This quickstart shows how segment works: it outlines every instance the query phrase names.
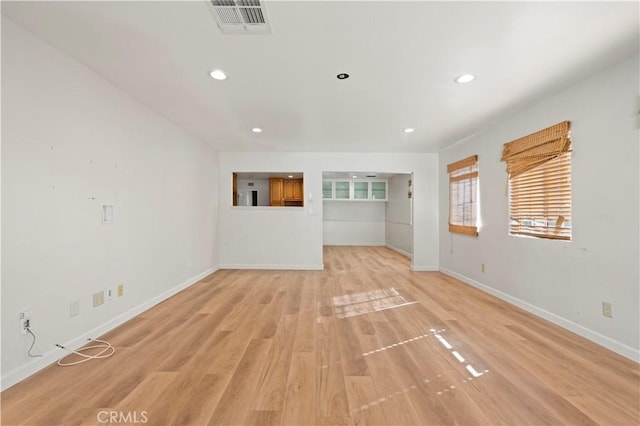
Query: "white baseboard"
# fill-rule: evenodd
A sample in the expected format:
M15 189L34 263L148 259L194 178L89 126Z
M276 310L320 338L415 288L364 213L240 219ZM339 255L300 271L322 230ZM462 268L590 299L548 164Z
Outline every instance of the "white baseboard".
M412 270L416 272L435 272L440 271L440 270L439 266L427 265L412 265Z
M393 251L394 251L409 258L410 259L412 258L412 254L396 247L392 246L387 244L386 247Z
M223 264L219 266L219 269L232 269L255 270L324 270L324 264L312 265L290 265L268 264Z
M193 277L147 301L140 304L102 324L63 344L62 345L71 350L75 350L86 344L89 337L96 338L112 330L122 324L201 280L207 276L217 271L219 267L213 267ZM67 353L61 353L61 350L56 348L49 351L43 356L13 370L2 376L0 389L3 391L55 362Z
M352 247L350 246L357 247L378 247L387 245L383 242L377 241L378 242L366 241L350 241L348 242L323 242L323 246L331 246Z
M595 343L636 362L640 362L640 351L594 331L572 321L505 293L467 277L445 268L440 268L440 271L445 274L451 276L484 292L490 294L540 317L583 337Z

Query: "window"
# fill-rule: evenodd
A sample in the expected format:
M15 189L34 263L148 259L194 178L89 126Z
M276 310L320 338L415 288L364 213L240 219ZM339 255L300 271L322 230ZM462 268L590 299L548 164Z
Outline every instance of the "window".
M478 186L478 176L477 155L475 155L448 165L447 169L450 181L449 186L449 232L478 236L477 221L478 202L477 198Z
M235 172L231 175L233 180L232 187L232 205L242 207L265 207L269 206L290 207L304 207L304 176L302 172Z
M504 145L502 161L506 161L509 183L509 234L515 235L564 240L571 240L571 147L569 122L565 121Z

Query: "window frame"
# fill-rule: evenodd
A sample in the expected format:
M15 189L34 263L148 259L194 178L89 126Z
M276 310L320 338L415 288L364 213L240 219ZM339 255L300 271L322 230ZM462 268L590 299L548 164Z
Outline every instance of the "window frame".
M509 235L558 240L571 241L572 237L572 224L571 217L572 211L571 194L572 190L571 169L572 163L571 152L566 152L545 163L509 179Z
M509 235L547 239L572 241L572 153L569 121L564 121L557 124L504 144L501 160L507 163L509 198Z
M449 177L449 211L448 228L449 232L454 233L472 236L478 236L479 198L479 181L478 158L476 154L447 165L447 170Z

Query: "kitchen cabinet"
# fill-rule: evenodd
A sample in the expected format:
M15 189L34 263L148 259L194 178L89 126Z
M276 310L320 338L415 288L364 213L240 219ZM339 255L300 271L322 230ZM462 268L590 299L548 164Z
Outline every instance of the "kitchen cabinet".
M387 200L387 181L371 181L371 200Z
M334 188L334 195L333 199L338 200L348 200L352 198L350 194L351 194L351 181L347 180L333 180Z
M303 179L294 179L270 178L270 206L304 206L304 200Z
M387 180L377 179L331 179L323 181L323 200L330 200L365 201L387 201Z
M322 189L323 199L332 199L333 197L333 181L329 180L324 180L323 183Z
M237 207L238 203L238 177L237 173L233 173L232 178L232 205Z
M353 200L365 200L369 199L369 186L370 182L366 181L353 181Z
M294 201L303 201L303 179L284 179L284 196L285 200Z
M269 184L270 190L270 206L284 206L284 186L282 178L270 178L269 180L270 186Z

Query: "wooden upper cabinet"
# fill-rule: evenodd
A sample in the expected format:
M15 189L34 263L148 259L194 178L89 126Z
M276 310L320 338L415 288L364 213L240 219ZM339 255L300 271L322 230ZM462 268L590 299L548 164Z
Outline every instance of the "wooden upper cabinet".
M281 178L269 178L270 186L270 206L284 206L284 200L285 196L284 191L284 180Z
M293 180L284 180L284 196L285 200L289 200L293 199L294 195Z
M270 206L283 206L300 207L304 205L303 179L294 179L272 178L270 180Z
M295 181L294 190L294 199L302 201L304 198L303 179L298 179Z
M292 200L299 201L303 199L303 186L302 179L288 179L284 181L284 196L285 200Z
M303 201L303 179L284 179L284 195L285 201Z
M236 173L233 173L232 178L233 176L232 193L232 205L237 207L238 203L238 188L237 190L238 184L238 177Z

